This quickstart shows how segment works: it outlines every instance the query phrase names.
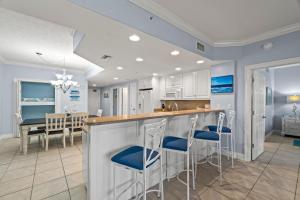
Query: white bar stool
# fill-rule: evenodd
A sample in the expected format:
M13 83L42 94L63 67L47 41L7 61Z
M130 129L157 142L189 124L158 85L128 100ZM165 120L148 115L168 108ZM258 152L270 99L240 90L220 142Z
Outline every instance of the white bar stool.
M166 136L163 141L163 148L166 152L166 160L167 158L167 154L168 152L172 152L182 154L186 156L187 158L187 170L183 170L188 172L187 173L187 182L185 182L179 178L179 174L177 174L177 180L186 185L187 189L187 200L191 199L190 198L190 173L192 170L193 183L193 189L195 189L195 183L194 162L194 158L192 155L192 169L191 171L190 168L190 147L192 146L193 140L193 134L195 131L196 124L198 119L198 115L194 116L196 117L190 118L190 124L189 128L188 137L186 138L177 137L173 136ZM168 171L168 162L166 162L167 167L166 171ZM167 173L167 178L169 179L168 175Z
M165 132L167 120L164 119L159 122L144 125L144 147L138 146L133 146L129 147L122 151L114 155L111 160L113 167L114 190L113 191L114 200L116 200L123 194L131 188L131 187L136 186L136 199L143 197L143 200L146 200L147 193L152 192L157 192L161 199L164 200L163 185L163 178L162 147L162 143ZM116 182L116 178L115 174L116 166L135 172L135 181L122 191L117 195ZM159 190L147 190L147 172L152 165L158 161L160 159L160 177ZM137 195L137 187L139 183L143 186L143 193ZM138 174L143 174L143 183L140 183L137 179Z
M231 155L232 168L234 168L234 164L235 144L235 137L233 133L233 128L232 130L234 120L235 118L235 111L233 110L228 110L227 113L227 126L224 126L223 125L221 134L226 137L226 146L225 146L221 148L227 150L227 157L229 161L229 151ZM208 127L209 131L215 131L216 133L217 128L218 127L214 125L210 125L206 127ZM230 140L230 145L229 143Z
M200 141L205 141L207 144L208 146L208 143L212 143L216 145L216 149L218 161L218 163L216 164L212 162L212 155L209 156L208 154L208 149L207 152L206 158L207 156L206 162L207 164L207 162L213 166L214 166L218 167L220 174L220 183L222 183L222 152L221 139L223 124L225 116L225 114L221 112L219 114L217 126L216 131L212 131L196 130L194 133L194 139ZM196 168L195 173L197 173L197 165L202 163L195 162ZM211 158L209 160L208 156L209 157Z

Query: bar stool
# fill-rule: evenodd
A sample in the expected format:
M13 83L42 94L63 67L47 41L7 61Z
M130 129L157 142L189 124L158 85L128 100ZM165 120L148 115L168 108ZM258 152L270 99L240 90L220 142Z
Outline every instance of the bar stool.
M232 130L233 124L235 117L235 111L233 110L228 110L227 119L227 126L224 126L223 125L221 134L225 136L226 136L226 142L227 146L221 148L227 150L227 157L229 160L229 149L230 151L232 164L232 168L234 168L234 162L235 144L235 137ZM208 127L209 131L212 131L216 132L217 130L217 126L215 125L210 125L206 127ZM229 142L229 136L230 138L230 145Z
M186 155L187 159L187 170L183 170L188 172L187 173L187 182L185 182L179 178L179 174L177 175L177 179L187 187L187 200L191 199L190 198L190 183L190 179L189 174L190 176L190 171L192 171L193 183L193 189L195 189L195 182L194 163L194 159L192 155L192 170L190 170L190 166L189 162L190 156L190 147L192 146L193 140L193 134L195 130L196 124L198 119L198 115L194 115L196 116L192 118L190 118L190 124L189 128L188 137L186 138L177 137L173 136L166 136L163 141L163 150L165 150L167 155L168 152L172 152L181 154ZM167 164L167 168L168 170L168 166Z
M143 183L141 183L143 186L143 191L142 195L137 193L137 187L136 190L136 199L143 197L143 200L146 200L146 194L150 192L157 192L161 199L164 200L163 185L163 178L162 147L162 143L165 132L167 120L164 119L159 122L144 125L144 147L138 146L133 146L129 147L122 151L114 155L111 160L113 167L113 179L114 188L113 195L115 200L135 185L136 187L140 183L137 179L137 174L143 174ZM135 182L130 185L122 191L117 196L116 183L115 166L124 168L135 172ZM159 190L147 190L147 172L152 165L158 161L160 159L160 177Z
M207 149L206 162L207 162L213 166L214 166L218 167L220 174L220 181L222 184L222 154L221 137L224 119L225 118L225 114L221 112L219 114L217 126L216 131L212 131L196 130L194 133L194 139L200 141L205 141L207 144L208 145L208 143L212 143L216 145L216 150L217 154L218 162L217 164L213 163L211 159L210 161L208 158L208 151ZM195 173L197 173L197 168L198 162L195 162L196 168ZM212 155L210 157L212 160ZM207 147L208 150L208 146Z

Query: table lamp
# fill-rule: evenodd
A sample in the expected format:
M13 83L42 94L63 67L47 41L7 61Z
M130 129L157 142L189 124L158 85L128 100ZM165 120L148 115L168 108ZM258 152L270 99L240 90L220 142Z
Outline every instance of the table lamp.
M287 102L289 103L293 103L293 106L292 111L296 117L297 113L297 105L296 103L300 102L300 95L291 95L287 96Z

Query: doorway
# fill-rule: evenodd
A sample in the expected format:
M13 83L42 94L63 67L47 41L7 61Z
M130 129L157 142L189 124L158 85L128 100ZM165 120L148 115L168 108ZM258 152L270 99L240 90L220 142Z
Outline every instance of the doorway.
M252 89L255 87L253 81L253 77L255 70L271 68L275 68L281 66L294 66L300 63L300 57L295 57L297 58L292 58L281 60L263 63L252 65L245 66L245 91L244 114L244 131L245 135L244 140L244 158L246 161L250 161L255 158L262 153L264 149L262 141L263 141L262 131L262 127L265 120L264 115L262 115L264 107L254 109L260 110L261 120L256 119L252 119L253 115L253 110L254 110L252 105L254 100L253 97L254 90ZM261 99L263 95L263 91L256 92L260 95L257 99ZM259 137L257 139L256 136L258 133ZM255 100L258 101L263 101L263 100ZM260 84L262 83L258 83L258 85ZM257 144L256 146L255 148L255 144ZM259 128L257 127L262 126ZM259 116L253 116L258 117ZM267 102L263 103L264 104ZM254 143L254 148L253 146Z

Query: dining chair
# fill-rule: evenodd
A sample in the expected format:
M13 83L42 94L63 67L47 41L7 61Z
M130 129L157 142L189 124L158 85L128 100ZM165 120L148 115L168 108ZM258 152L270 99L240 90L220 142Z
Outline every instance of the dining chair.
M163 183L163 172L162 149L162 144L163 138L165 133L167 120L163 119L161 121L149 124L144 125L144 147L140 146L131 146L127 148L112 156L111 160L113 168L113 182L114 186L113 193L114 200L116 200L123 194L131 188L135 186L136 195L135 199L139 199L143 196L143 200L147 200L147 193L156 191L161 200L164 200ZM128 186L117 195L116 178L116 166L135 172L135 181ZM149 176L150 167L154 165L159 159L160 163L159 168L160 173L159 188L158 190L152 189L148 189L147 183L151 180ZM138 194L138 184L143 185L143 189L141 194ZM142 173L143 177L143 183L139 182L137 175Z
M186 182L184 182L179 176L179 172L177 175L177 180L186 186L187 188L186 193L187 191L186 199L189 200L190 198L190 172L192 172L192 184L194 191L195 189L195 173L194 166L195 168L194 161L194 156L192 155L190 156L190 151L194 138L193 140L193 135L195 131L196 126L198 119L198 115L194 115L196 116L189 118L188 134L187 138L178 137L174 136L168 136L164 137L163 144L163 150L166 151L166 175L169 180L168 173L168 156L167 158L168 152L172 153L171 152L179 154L186 156L187 162L187 169L181 172L186 171L187 173ZM192 158L192 170L190 170L190 157Z
M96 116L101 117L103 113L103 110L102 109L98 109Z
M83 133L84 129L84 119L85 121L88 117L88 113L80 112L76 113L72 113L71 116L71 128L69 128L69 133L71 146L73 146L74 142L74 135L81 135Z
M49 136L57 135L61 135L62 137L62 141L64 149L66 145L65 142L65 135L69 132L67 128L66 130L66 115L64 114L50 114L46 113L46 133L45 137L46 141L45 150L48 151L49 140Z
M39 145L41 142L43 148L44 146L44 141L43 136L45 133L45 129L38 129L35 127L33 127L29 129L27 134L28 140L29 145L31 142L31 137L36 136L38 136L38 141ZM22 117L20 113L15 113L17 124L18 129L20 134L20 149L22 152L23 148L23 135L21 127L21 125L23 121Z

